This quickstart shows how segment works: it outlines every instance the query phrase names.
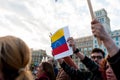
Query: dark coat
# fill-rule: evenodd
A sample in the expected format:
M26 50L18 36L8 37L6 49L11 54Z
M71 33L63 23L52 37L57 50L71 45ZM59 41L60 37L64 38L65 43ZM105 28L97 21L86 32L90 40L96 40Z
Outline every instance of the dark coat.
M82 60L83 64L85 64L85 65L89 70L90 71L86 71L76 70L68 65L64 62L61 64L61 66L67 74L73 78L74 77L78 79L76 80L103 80L103 79L100 69L99 71L99 66L93 61L87 57L86 56L84 60Z

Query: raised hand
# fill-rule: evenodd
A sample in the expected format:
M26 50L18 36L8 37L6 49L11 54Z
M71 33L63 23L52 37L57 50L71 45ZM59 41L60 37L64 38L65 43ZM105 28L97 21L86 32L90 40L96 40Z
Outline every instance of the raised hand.
M93 35L103 41L109 39L110 37L108 34L105 30L103 26L100 22L95 19L91 22L91 27Z
M73 37L69 37L67 40L67 41L69 44L69 46L73 48L73 51L77 50L76 49L75 41L74 41Z

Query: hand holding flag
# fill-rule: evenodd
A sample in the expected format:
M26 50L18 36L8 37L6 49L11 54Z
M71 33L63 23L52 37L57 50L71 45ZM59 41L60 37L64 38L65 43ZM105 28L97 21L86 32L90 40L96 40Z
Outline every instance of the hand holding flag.
M55 59L58 59L63 58L65 62L76 69L78 69L78 67L73 61L70 56L71 55L73 54L72 47L71 48L67 42L67 39L71 37L70 36L69 32L68 27L64 27L64 28L59 29L57 32L52 35L51 36L51 42L52 52Z

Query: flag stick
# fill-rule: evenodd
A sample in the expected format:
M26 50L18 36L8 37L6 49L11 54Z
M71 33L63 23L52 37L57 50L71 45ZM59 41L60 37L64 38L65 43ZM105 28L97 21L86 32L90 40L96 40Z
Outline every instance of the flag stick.
M88 5L90 12L92 20L95 19L94 12L93 14L93 9L91 3L91 1L89 0L87 0ZM97 40L99 45L99 47L102 43L98 37Z

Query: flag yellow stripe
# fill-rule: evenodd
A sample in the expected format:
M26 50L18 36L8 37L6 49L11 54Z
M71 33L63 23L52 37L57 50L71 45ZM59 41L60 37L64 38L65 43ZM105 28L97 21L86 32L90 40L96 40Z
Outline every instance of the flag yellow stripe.
M63 36L64 36L64 32L63 28L59 30L57 32L51 36L51 41L52 43L59 39Z

